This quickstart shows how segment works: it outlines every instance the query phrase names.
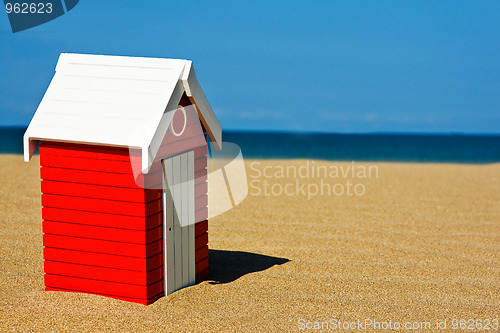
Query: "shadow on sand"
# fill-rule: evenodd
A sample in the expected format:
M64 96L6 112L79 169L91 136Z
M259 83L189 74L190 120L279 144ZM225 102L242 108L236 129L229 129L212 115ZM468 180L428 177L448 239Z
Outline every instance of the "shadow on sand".
M238 251L214 250L209 250L210 275L208 280L212 280L211 284L222 284L231 282L247 274L265 270L275 265L281 265L290 261L289 259L281 258L246 252Z

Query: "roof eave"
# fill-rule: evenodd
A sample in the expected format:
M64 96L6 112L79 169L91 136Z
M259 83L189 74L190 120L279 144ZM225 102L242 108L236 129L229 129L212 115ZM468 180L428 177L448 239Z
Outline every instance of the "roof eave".
M197 80L194 68L192 61L187 61L181 76L181 80L183 84L186 95L195 101L196 106L199 117L208 134L213 142L217 150L222 150L222 131L221 126L216 116L200 86Z

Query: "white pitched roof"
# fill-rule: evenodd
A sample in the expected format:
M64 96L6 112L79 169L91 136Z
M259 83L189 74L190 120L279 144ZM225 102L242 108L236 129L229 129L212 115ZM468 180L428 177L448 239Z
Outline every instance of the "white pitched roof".
M192 62L187 60L112 56L73 54L61 54L58 61L55 74L24 136L24 159L28 162L40 140L50 140L142 148L143 173L148 171L170 123L172 112L166 112L175 110L184 92L196 103L200 118L208 133L219 149L221 144L221 127L196 78Z

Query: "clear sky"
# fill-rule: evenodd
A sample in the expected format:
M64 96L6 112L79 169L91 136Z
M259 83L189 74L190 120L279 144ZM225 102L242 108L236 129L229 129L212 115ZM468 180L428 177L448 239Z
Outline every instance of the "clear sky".
M0 125L28 125L53 75L58 55L63 52L193 59L198 78L224 129L341 132L431 132L500 133L500 1L368 1L364 2L334 1L148 1L128 0L112 1L82 0L75 8L63 16L43 25L15 34L11 32L5 10L0 10Z

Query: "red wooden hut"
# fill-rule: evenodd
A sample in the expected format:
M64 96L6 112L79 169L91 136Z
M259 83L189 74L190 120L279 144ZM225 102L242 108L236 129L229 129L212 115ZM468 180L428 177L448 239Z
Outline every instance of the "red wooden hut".
M86 292L149 305L162 296L205 279L208 275L207 140L211 139L216 148L221 149L221 128L196 78L192 62L185 60L73 54L61 54L52 80L24 136L24 157L28 162L38 145L40 153L45 283L46 290Z

